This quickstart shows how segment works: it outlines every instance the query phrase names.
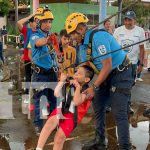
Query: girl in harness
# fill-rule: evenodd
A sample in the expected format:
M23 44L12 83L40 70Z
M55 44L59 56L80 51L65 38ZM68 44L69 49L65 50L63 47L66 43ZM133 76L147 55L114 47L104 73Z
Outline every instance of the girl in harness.
M61 74L60 82L58 84L55 89L54 95L61 101L59 105L51 114L49 118L43 128L40 135L37 146L36 150L42 150L49 136L56 127L59 126L59 128L56 133L54 139L54 143L53 150L61 150L63 149L63 145L67 137L71 136L70 135L78 124L80 123L82 119L85 115L89 108L91 103L91 100L87 99L87 95L86 95L81 92L88 88L88 84L92 79L94 75L94 70L90 67L86 65L84 65L79 67L77 71L74 75L72 80L70 80L69 84L65 82L67 78L67 75L63 74ZM65 90L65 95L64 92L64 88Z

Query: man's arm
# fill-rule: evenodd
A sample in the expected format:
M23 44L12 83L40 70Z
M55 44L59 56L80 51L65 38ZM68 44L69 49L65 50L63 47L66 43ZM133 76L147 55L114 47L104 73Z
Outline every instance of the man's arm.
M110 73L112 69L112 58L110 57L108 58L107 58L103 60L102 61L103 66L95 82L94 81L94 86L98 87L104 82ZM90 87L82 93L87 94L87 98L90 99L92 99L94 96L94 87L93 86L91 87Z
M137 69L137 72L141 72L142 70L144 58L144 51L145 51L144 47L144 43L141 43L139 46L140 52L139 56L140 54L139 58L140 60L140 64ZM145 38L145 32L141 27L140 34L140 41L144 40Z
M112 69L112 59L110 56L109 58L105 58L107 59L102 60L103 67L100 72L94 84L96 87L97 87L103 83L106 79L110 73Z
M48 35L47 38L41 38L36 41L35 45L38 47L44 46L44 45L48 44L52 44L52 40L51 35Z
M144 44L139 46L140 48L140 56L139 60L140 58L140 63L138 67L137 72L141 72L142 70L144 57L144 53L145 49L144 48Z
M46 38L41 38L37 40L35 44L37 46L35 47L40 47L46 45L48 43L48 39Z
M22 31L23 26L33 15L33 14L29 16L18 21L17 22L17 26L20 31Z
M144 48L144 44L142 45L140 45L140 64L143 64L144 57L144 53L145 49Z

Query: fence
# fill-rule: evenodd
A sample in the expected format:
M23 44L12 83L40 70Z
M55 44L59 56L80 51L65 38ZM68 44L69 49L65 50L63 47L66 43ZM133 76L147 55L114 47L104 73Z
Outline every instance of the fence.
M13 44L15 44L15 45L20 43L20 36L12 35L5 35L2 37L3 45L3 49L7 49L7 45L9 42Z

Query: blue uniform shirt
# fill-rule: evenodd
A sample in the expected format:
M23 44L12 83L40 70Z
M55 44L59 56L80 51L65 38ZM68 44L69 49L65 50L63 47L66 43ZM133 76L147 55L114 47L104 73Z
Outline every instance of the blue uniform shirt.
M112 53L109 52L113 52L113 51L121 48L121 47L116 40L111 34L106 32L107 31L98 31L100 32L96 32L93 36L92 43L92 58L94 58L98 56L102 56L97 58L93 61L93 62L97 69L100 70L101 70L103 66L102 64L102 60L107 58L112 57L112 67L113 69L117 67L118 65L122 64L123 61L125 57L126 53L122 50L117 51L117 52ZM84 43L86 45L88 45L89 41L89 37L92 30L88 30L85 36ZM107 53L111 53L110 54L106 55ZM106 56L103 56L104 54Z
M76 63L78 64L82 62L87 61L87 56L86 58L87 53L88 45L82 45L82 44L76 47Z
M51 54L48 54L45 56L39 59L36 58L38 58L49 51L48 47L46 46L48 45L45 45L41 47L36 47L35 45L36 41L40 39L41 38L47 38L43 32L39 29L40 30L38 30L31 36L30 41L32 53L32 60L34 61L34 65L35 64L46 69L49 69L53 67L53 61L50 55ZM35 60L36 59L38 60Z

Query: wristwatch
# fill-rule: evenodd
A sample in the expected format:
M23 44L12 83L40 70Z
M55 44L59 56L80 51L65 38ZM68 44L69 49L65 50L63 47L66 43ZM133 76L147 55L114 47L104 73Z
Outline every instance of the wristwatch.
M99 89L100 88L93 83L92 85L95 91L98 91Z

